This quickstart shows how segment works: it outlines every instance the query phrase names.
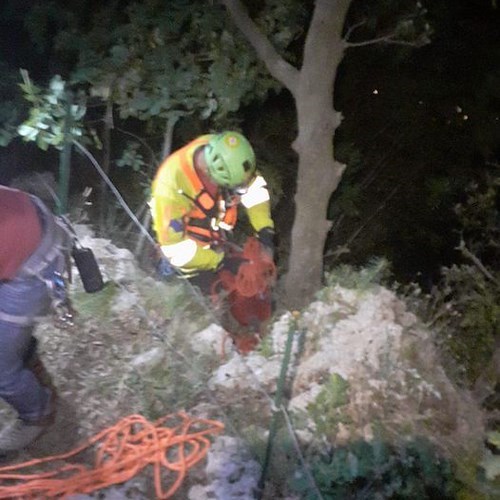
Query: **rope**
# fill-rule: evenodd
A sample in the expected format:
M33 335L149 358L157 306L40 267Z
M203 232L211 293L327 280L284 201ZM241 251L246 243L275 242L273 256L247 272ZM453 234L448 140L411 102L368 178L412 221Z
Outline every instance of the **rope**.
M157 499L169 499L175 493L182 483L189 469L205 457L210 445L209 436L222 432L224 425L217 421L198 418L192 418L181 412L176 414L169 414L152 423L140 415L130 415L94 436L82 445L67 453L33 460L0 468L0 499L19 499L28 500L58 498L66 498L70 495L88 493L131 479L148 465L153 465L155 491ZM96 447L95 462L93 468L77 462L69 463L47 472L30 473L30 468L42 465L57 467L57 462L72 459L86 451L91 447ZM168 487L165 491L162 475L163 468L177 475L173 480L167 481Z
M249 298L264 294L267 291L275 284L277 277L277 272L276 267L272 258L262 247L257 238L253 237L248 237L242 249L233 254L243 260L238 269L236 275L226 270L221 271L217 280L212 286L212 293L213 301L217 302L217 298L218 292L221 287L229 294L233 292L237 293L242 297Z
M77 141L73 140L75 144L88 158L109 187L126 212L152 245L156 247L156 243L147 230L135 216L121 195L90 152ZM271 435L276 432L277 421L276 417L280 407L282 395L282 387L278 392L274 401L262 385L258 376L242 356L242 362L256 383L257 390L265 397L274 415L271 424ZM245 272L242 276L242 280L238 280L237 289L244 290L244 294L250 293L248 287L252 285L253 289L262 287L262 281L269 283L276 281L276 269L271 258L272 266L267 262L259 270L261 275L258 285L253 278L250 282ZM194 296L203 308L218 324L220 319L209 306L206 299L189 280L184 280ZM267 445L266 453L259 485L262 496L271 453L273 436L270 435ZM193 371L201 375L198 367L187 357L180 353L161 333L156 333L156 337L168 345L171 350L188 364ZM290 360L290 354L293 333L289 331L280 378L285 377ZM226 421L238 436L238 431L212 394L208 391L210 399L215 399L214 403L224 415ZM310 473L305 474L314 491L320 491ZM253 244L246 249L251 255L252 259L256 258L257 247ZM295 440L295 435L287 425L290 436ZM297 448L303 465L304 461L297 442ZM182 278L182 274L176 269L177 274ZM227 283L229 289L235 285ZM294 323L296 331L296 317ZM147 317L147 312L143 311Z
M156 244L153 238L146 229L140 222L130 208L121 195L92 154L81 144L77 140L73 139L73 142L78 149L85 154L85 155L96 169L108 186L124 209L127 214L136 225L144 236L154 245Z
M80 143L73 138L73 142L78 149L86 156L115 196L118 201L132 221L153 247L155 250L158 246L156 242L147 229L137 218L128 205L122 196L93 155ZM201 305L204 308L210 313L216 322L218 322L218 318L213 313L209 307L204 297L192 283L184 277L183 273L179 269L174 267L173 269L178 277L184 280L194 296Z

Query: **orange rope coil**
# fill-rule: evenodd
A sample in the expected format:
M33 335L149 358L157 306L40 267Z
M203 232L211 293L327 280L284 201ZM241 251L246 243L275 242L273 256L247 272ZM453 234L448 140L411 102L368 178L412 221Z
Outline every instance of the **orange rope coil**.
M243 258L235 274L227 269L223 269L218 272L217 278L212 285L211 296L213 304L217 306L227 303L229 313L239 326L225 327L229 335L240 354L247 354L256 348L263 335L262 324L269 320L272 314L272 289L277 279L277 271L272 257L263 247L256 237L248 237L242 250L229 255Z
M155 490L158 499L169 499L181 485L189 469L205 457L210 445L209 437L219 433L224 429L224 425L219 421L197 418L192 418L181 412L163 417L153 423L139 415L131 415L94 436L82 445L67 453L33 460L0 468L0 499L36 500L34 499L66 498L70 495L93 492L115 484L128 481L148 465L153 465ZM80 454L94 445L97 449L94 466L89 466L82 463L61 463ZM162 469L167 469L177 475L173 480L167 481L169 485L165 492ZM43 463L57 469L46 472L30 472L35 466L40 470Z

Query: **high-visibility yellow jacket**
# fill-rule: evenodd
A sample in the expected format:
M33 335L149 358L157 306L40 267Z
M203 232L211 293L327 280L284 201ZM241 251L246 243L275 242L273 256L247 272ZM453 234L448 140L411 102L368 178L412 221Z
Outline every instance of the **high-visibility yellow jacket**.
M221 231L231 231L237 222L237 205L241 204L246 210L250 224L256 232L266 227L275 227L270 212L270 198L266 183L262 176L257 175L243 195L229 199L224 198L221 188L214 197L206 190L194 167L193 160L195 151L209 142L211 135L203 135L192 141L166 158L159 168L152 185L152 197L150 204L154 229L163 254L172 264L186 274L190 274L203 270L215 270L225 255L213 249L213 243L220 239Z

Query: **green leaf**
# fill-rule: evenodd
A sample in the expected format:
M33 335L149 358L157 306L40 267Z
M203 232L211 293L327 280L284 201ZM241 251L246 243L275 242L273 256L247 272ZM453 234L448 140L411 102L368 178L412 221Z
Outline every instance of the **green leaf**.
M46 140L46 139L42 134L38 134L36 141L37 146L44 151L48 150L49 144Z
M492 431L487 433L487 442L495 446L496 448L500 449L500 432L496 431Z
M29 125L23 124L19 126L17 130L20 136L26 137L30 136L34 131L35 135L37 132L37 130Z
M15 137L15 133L7 129L0 129L0 146L3 147L7 146L12 140Z
M49 87L51 91L56 99L62 95L64 91L65 87L65 83L62 79L60 75L56 75L50 82L50 83Z
M496 478L500 476L500 456L491 454L490 454L482 460L480 464L483 469L484 469L485 473L487 479L491 481L495 480Z

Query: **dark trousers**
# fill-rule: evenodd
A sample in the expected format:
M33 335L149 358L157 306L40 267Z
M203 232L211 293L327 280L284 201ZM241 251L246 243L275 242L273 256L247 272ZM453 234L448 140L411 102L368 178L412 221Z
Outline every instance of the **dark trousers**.
M51 280L55 270L60 270L60 262L56 261L45 269L40 277L19 278L9 281L0 283L0 397L12 406L18 413L19 418L28 421L35 421L45 416L48 410L48 401L50 397L50 390L41 386L32 371L27 368L27 364L36 354L36 341L33 336L37 316L45 314L50 304L50 298L49 289L44 279Z

